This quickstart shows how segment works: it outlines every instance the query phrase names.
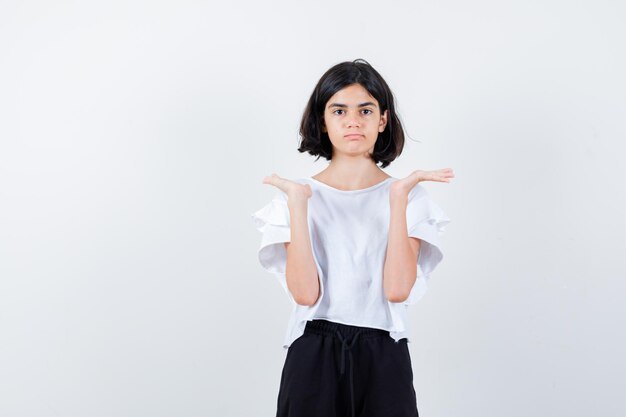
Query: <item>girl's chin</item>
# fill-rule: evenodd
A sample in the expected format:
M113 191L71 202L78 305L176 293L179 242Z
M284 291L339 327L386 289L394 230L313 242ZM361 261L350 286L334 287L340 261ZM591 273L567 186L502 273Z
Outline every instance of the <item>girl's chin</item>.
M338 149L334 147L333 154L335 155L339 153L348 156L370 155L373 151L373 147L369 148L362 146L356 146L352 147L348 146L349 147L345 147Z

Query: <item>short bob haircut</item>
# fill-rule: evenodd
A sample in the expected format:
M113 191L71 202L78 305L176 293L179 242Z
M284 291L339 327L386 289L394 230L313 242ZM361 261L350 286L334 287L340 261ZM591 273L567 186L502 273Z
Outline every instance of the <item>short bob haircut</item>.
M388 109L388 120L384 131L379 134L372 153L370 155L376 164L381 163L381 168L385 168L402 153L404 145L404 131L395 110L393 94L382 76L366 61L361 59L339 63L326 71L316 85L303 113L299 133L301 137L299 152L307 152L317 157L316 161L321 157L332 160L332 145L327 132L322 131L325 107L329 99L338 91L352 84L360 84L378 101L381 115Z

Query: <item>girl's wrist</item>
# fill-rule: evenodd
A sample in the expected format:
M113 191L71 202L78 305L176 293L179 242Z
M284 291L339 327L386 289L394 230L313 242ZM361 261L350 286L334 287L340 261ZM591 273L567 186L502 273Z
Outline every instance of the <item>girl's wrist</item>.
M291 211L291 209L306 209L308 206L308 197L294 196L293 197L289 196L287 202L288 207Z
M390 201L397 201L402 202L408 200L408 195L410 191L409 189L405 189L404 187L400 187L392 185L389 192Z

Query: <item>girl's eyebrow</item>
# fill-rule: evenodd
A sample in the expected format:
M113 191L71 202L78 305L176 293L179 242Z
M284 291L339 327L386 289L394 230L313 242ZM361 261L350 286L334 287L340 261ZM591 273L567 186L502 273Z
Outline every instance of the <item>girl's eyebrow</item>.
M345 108L349 107L345 104L337 103L333 103L329 105L328 108L335 107ZM372 105L376 107L376 104L372 102L366 102L358 105L358 107L362 107L370 105Z

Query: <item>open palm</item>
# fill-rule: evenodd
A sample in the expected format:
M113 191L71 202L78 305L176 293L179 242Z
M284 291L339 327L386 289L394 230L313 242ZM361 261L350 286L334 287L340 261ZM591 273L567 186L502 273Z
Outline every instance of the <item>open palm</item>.
M281 177L274 173L270 176L266 176L261 183L272 185L278 188L287 194L289 198L299 197L300 198L310 198L312 195L312 190L308 184L301 184L297 182Z
M416 170L406 177L398 180L393 183L392 186L395 191L400 191L408 193L417 183L424 181L432 181L449 183L451 178L455 178L452 168L444 168L430 171L420 170Z

